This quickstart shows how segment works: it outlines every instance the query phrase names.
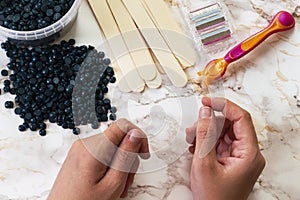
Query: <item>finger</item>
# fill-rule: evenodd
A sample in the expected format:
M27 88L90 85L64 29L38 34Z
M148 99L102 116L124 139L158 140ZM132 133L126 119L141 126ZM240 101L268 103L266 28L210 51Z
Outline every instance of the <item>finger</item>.
M98 134L81 140L86 149L95 159L99 161L99 163L96 163L102 171L106 171L107 167L111 164L113 156L117 150L119 145L128 132L132 129L139 129L133 124L125 119L120 119L114 123L105 130L103 134ZM148 141L145 134L143 136L143 147L142 152L149 152L148 147ZM143 158L147 158L150 156L146 153L141 153L141 157ZM126 132L122 132L124 131L120 128L120 125L125 126L127 127Z
M197 125L194 125L194 126L187 128L186 129L186 141L190 144L192 144L195 139L196 135L196 133Z
M134 164L138 157L138 153L141 148L143 138L141 137L143 134L139 129L133 129L126 135L119 146L119 148L116 152L110 167L105 175L102 179L98 184L96 190L101 192L105 187L108 191L109 199L116 199L120 197L124 190L130 172L135 172L130 170L134 169Z
M249 146L253 146L253 144L257 144L257 138L251 117L249 113L237 105L228 100L227 100L223 98L213 98L204 97L202 100L203 105L209 106L213 108L214 110L218 111L222 111L223 115L229 120L233 122L233 129L234 137L238 140L242 140Z
M110 164L113 156L119 145L128 132L133 129L137 129L144 134L141 134L142 142L142 146L140 154L139 154L141 158L146 159L150 158L147 136L136 126L129 121L125 119L119 119L114 123L109 126L104 132L104 134L100 134L84 139L83 138L83 143L86 147L87 150L98 160L105 165L106 165Z
M217 148L217 152L220 157L230 156L231 148L231 144L226 143L222 138L219 143Z
M81 140L84 147L95 160L95 165L99 166L100 171L105 172L107 168L110 164L115 153L117 149L117 146L115 145L102 134L97 134L97 135L83 139ZM102 178L104 174L100 177L101 178Z
M205 106L200 109L198 123L196 133L196 143L195 156L193 157L197 157L201 159L208 158L214 160L216 159L216 151L215 146L218 140L217 133L216 120L213 111L210 107Z
M195 146L190 146L188 150L189 150L190 153L194 154L195 150Z
M138 156L138 152L140 151L143 138L140 137L144 134L137 129L134 129L130 131L128 135L126 135L119 147L114 157L109 170L107 172L105 176L102 180L103 183L113 181L115 185L122 189L122 190L119 195L123 192L125 184L127 179L128 173L131 173L132 168L134 164L134 163Z
M230 131L232 127L232 122L227 119L223 116L216 116L217 132L221 135L219 136L220 138L224 137L225 134L228 134L229 130Z
M112 130L113 130L117 131L121 136L123 132L123 135L122 140L125 134L129 132L130 130L135 129L140 130L138 131L142 134L139 135L140 139L142 139L141 148L139 153L140 157L144 159L148 159L150 157L148 140L146 134L138 127L127 120L125 119L121 119L112 124ZM113 141L118 142L118 139L120 138L113 139L114 137L114 135L109 133L105 134ZM119 142L120 144L120 141Z
M108 128L104 133L104 134L115 146L119 146L123 139L130 130L134 129L138 129L138 127L133 124L129 121L125 119L122 118L111 124ZM126 130L122 128L122 127L126 127Z
M132 170L131 169L132 173L129 173L128 177L127 178L126 184L123 192L120 197L123 198L127 197L128 195L128 190L129 188L133 183L136 172L138 169L140 162L138 158L137 158L133 165Z

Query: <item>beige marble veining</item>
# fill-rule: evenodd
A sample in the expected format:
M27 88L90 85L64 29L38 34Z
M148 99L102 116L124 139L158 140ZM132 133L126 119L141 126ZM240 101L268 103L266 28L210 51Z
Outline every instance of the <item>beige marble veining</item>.
M167 79L164 80L164 87L158 90L148 89L142 94L122 94L112 86L110 94L114 104L119 107L118 116L129 118L142 127L145 131L149 132L151 149L153 153L153 159L160 164L154 165L150 162L141 162L142 166L129 193L128 200L156 200L163 199L170 200L183 199L188 200L192 199L190 188L189 173L192 155L187 152L187 146L184 141L184 128L193 124L197 117L197 111L200 106L200 99L203 94L214 96L224 96L237 103L251 113L259 139L261 150L267 161L266 167L256 184L254 190L249 199L254 200L276 200L296 200L300 199L300 128L300 70L299 66L300 60L300 0L224 0L233 21L236 40L239 41L260 30L268 24L274 14L283 9L293 13L296 20L296 27L290 31L273 35L252 52L244 58L229 66L223 80L211 87L206 93L196 85L190 85L182 89L173 88ZM35 200L46 199L48 193L70 146L78 137L72 135L70 131L65 131L52 123L49 127L48 135L43 138L32 132L21 133L17 132L17 125L22 122L12 111L4 108L3 104L8 99L14 99L9 94L0 95L0 199L24 199ZM76 37L78 44L90 44L98 47L101 43L100 31L85 0L80 9L78 19L70 32L64 38ZM4 52L0 49L0 70L7 62ZM2 87L4 78L0 77L0 86ZM202 60L209 59L201 55ZM172 144L177 144L180 148L176 148ZM171 6L173 1L168 1Z

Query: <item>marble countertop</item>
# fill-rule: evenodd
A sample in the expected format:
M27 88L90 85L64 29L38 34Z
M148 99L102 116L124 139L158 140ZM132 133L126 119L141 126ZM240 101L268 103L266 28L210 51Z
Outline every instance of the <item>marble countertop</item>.
M299 0L241 0L224 0L234 25L237 39L242 39L265 27L275 14L280 10L287 10L295 16L296 26L293 30L272 36L244 58L230 66L221 83L210 90L208 95L222 95L249 111L252 115L262 152L266 159L267 165L257 182L249 199L257 200L294 199L300 199L300 80L299 76L300 50L300 5ZM164 162L144 162L129 192L128 200L154 200L165 199L170 200L183 199L187 200L192 199L190 188L189 174L191 158L184 140L184 128L193 124L197 117L197 111L200 106L200 100L204 92L193 83L184 88L175 88L169 85L168 80L164 80L164 86L159 89L148 89L142 94L122 94L114 85L110 89L110 96L114 105L119 108L118 116L127 117L142 127L149 134L151 149L155 154L154 159ZM72 143L77 137L53 124L49 125L47 136L41 137L35 132L28 131L24 133L18 132L17 125L22 122L12 111L4 108L4 102L14 97L7 94L0 96L0 200L13 199L46 199L50 189ZM78 44L88 44L98 47L102 42L100 30L87 3L84 0L79 10L78 19L68 34L63 37L66 39L75 38ZM3 50L0 50L0 68L3 68L8 61ZM0 78L0 85L3 86L3 78Z

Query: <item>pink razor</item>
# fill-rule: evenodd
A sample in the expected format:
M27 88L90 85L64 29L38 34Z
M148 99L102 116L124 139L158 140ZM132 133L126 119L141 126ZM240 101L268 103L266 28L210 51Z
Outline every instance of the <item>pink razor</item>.
M285 11L279 11L273 18L270 24L265 28L261 31L253 35L239 44L233 48L222 58L213 60L208 63L203 71L196 73L202 77L206 84L207 85L211 84L212 82L221 78L224 74L228 65L229 64L241 58L250 52L267 38L274 33L283 31L291 29L295 26L295 21L292 15Z

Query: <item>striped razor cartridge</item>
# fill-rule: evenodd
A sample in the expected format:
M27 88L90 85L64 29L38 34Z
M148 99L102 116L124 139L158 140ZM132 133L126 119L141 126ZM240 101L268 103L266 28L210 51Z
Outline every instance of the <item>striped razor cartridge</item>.
M224 10L219 2L210 2L204 5L202 4L199 6L193 5L189 10L189 16L191 24L193 25L197 33L196 35L202 44L203 45L207 45L212 44L230 37L232 32L226 17Z

